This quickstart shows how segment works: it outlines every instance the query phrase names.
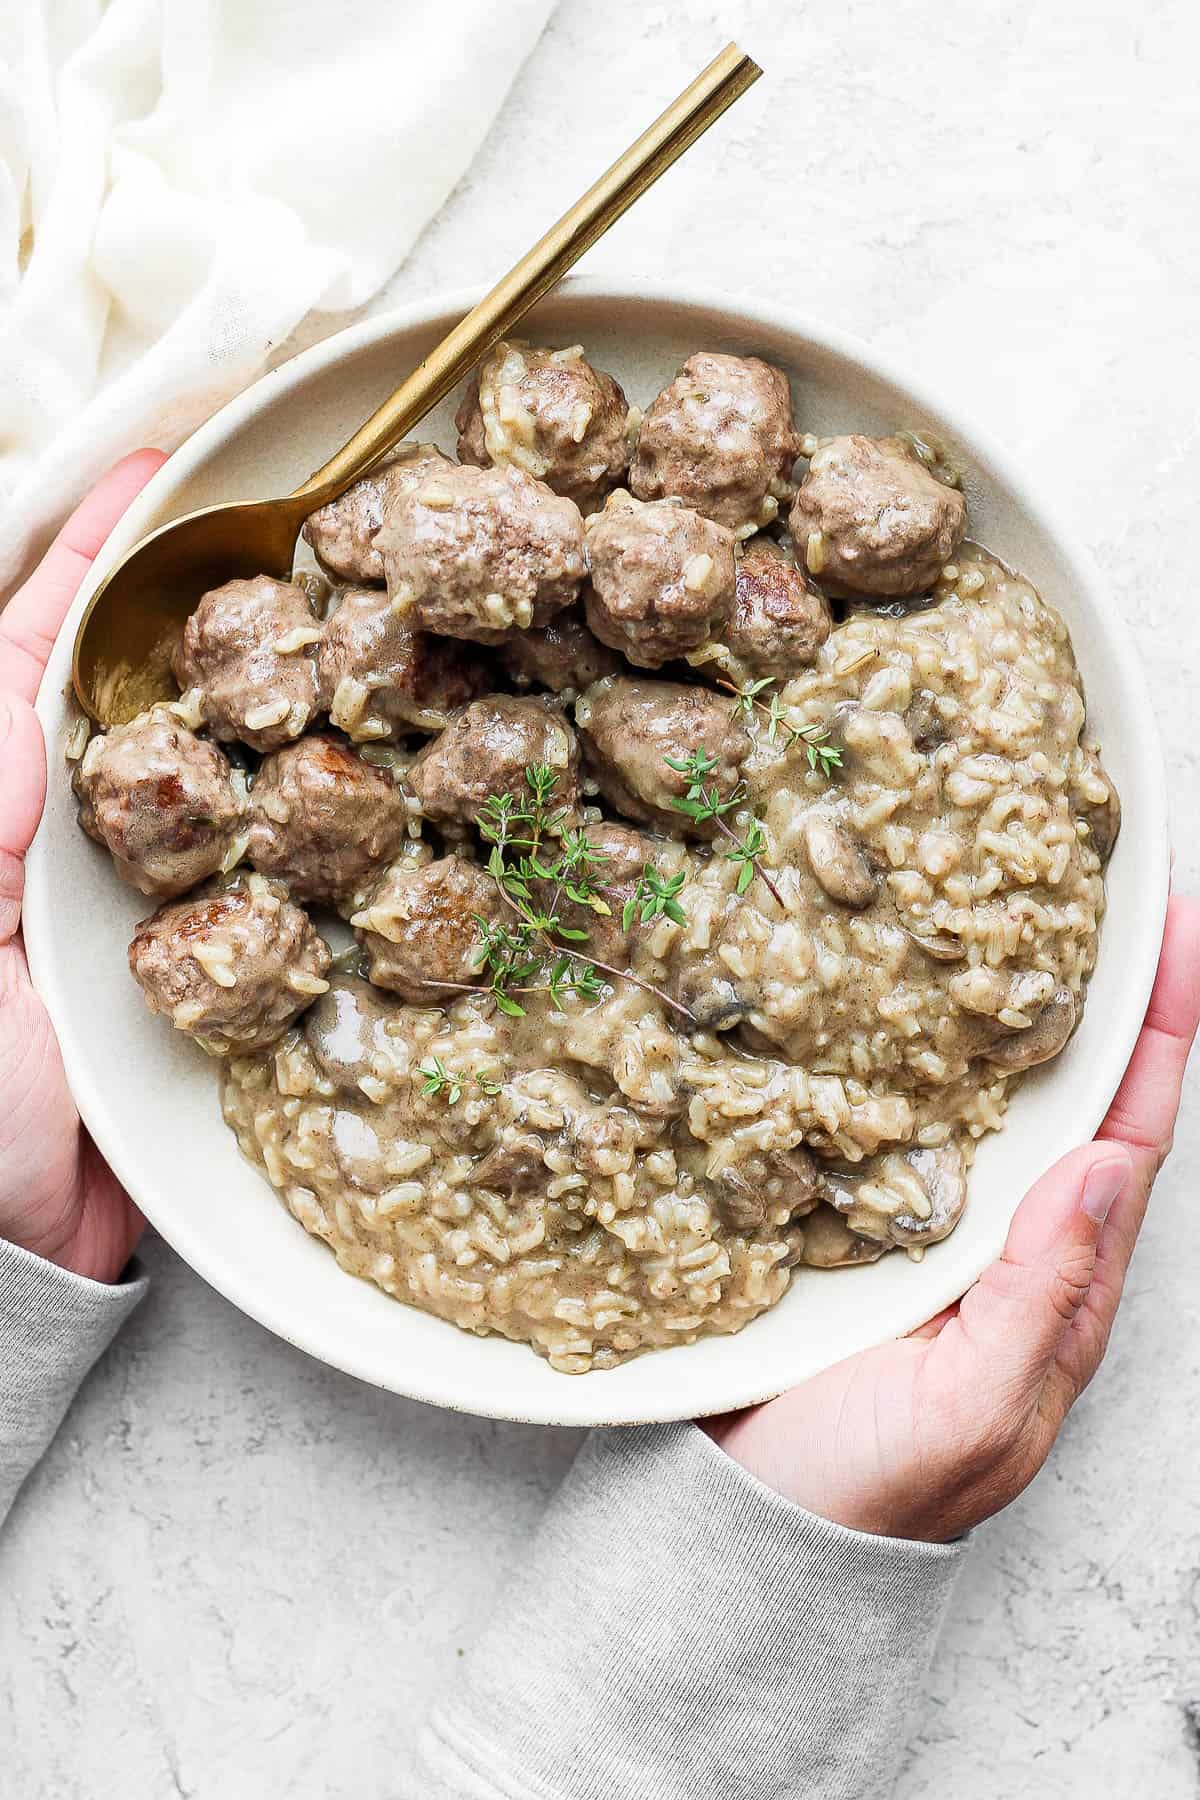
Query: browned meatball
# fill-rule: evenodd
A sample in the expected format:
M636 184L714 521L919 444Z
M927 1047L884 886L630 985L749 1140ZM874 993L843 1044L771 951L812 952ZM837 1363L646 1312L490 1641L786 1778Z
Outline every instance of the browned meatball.
M622 917L625 904L633 895L648 863L663 873L673 873L685 860L677 845L620 823L604 821L582 827L579 832L602 858L588 870L599 897L609 909L607 914L597 913L592 906L574 901L551 882L536 882L532 885L541 905L569 929L586 931L588 942L581 950L614 966L626 962L631 941L639 929L636 919L626 931Z
M434 471L421 485L386 497L384 524L375 536L393 605L408 626L485 643L500 642L514 628L540 627L575 598L585 573L582 518L576 505L517 468L450 467Z
M129 964L152 1012L163 1014L213 1055L261 1048L273 1042L328 984L323 978L332 961L329 950L304 913L288 900L284 887L254 873L225 890L208 889L188 899L166 905L140 924L129 948Z
M533 348L521 341L500 342L473 376L455 419L461 463L517 466L588 511L600 503L605 493L622 479L629 464L629 408L622 389L612 376L596 369L583 357L581 346L555 351Z
M761 359L702 352L690 357L671 384L660 393L645 415L629 480L633 492L647 501L676 495L698 512L734 530L768 524L777 516L780 500L790 498L788 477L799 452L787 376Z
M385 578L382 562L373 540L383 520L388 495L418 485L439 468L452 467L450 460L433 444L405 442L398 446L377 468L337 498L309 516L302 533L322 565L341 580L362 584L382 584Z
M735 602L731 614L718 636L745 673L754 677L773 676L785 681L794 670L811 665L833 628L829 604L784 551L770 540L761 537L751 542L737 562Z
M560 708L548 697L495 694L470 704L415 758L408 775L422 812L431 820L473 822L490 795L529 796L525 770L540 765L551 767L558 777L550 800L554 809L574 810L578 799L578 739Z
M929 589L962 540L966 524L966 504L961 492L937 479L905 438L874 439L858 434L826 440L816 451L791 507L790 530L809 572L832 594L889 597L914 596Z
M175 675L185 693L189 691L215 738L241 741L265 752L301 735L318 709L314 647L322 634L306 589L300 585L261 576L247 580L234 580L206 593L187 621L173 660Z
M479 919L498 919L501 905L495 882L476 864L454 854L420 867L403 860L387 870L351 921L368 957L369 980L413 1004L448 1004L453 989L481 980Z
M159 706L91 741L75 773L74 786L80 802L79 821L86 832L109 849L119 876L143 894L161 899L176 896L213 874L238 853L236 837L244 812L244 788L221 751L183 727L169 708Z
M622 490L588 521L586 547L592 582L585 594L586 621L597 638L641 667L655 668L698 647L725 618L733 605L735 589L734 540L730 531L684 506L670 502L642 503Z
M610 676L586 691L575 706L587 769L608 801L628 818L661 827L674 835L712 836L714 827L696 824L672 805L672 800L686 796L689 780L666 760L681 761L700 749L717 759L704 784L728 796L737 786L740 769L752 747L749 735L732 716L728 701L709 691L689 685Z
M328 621L318 650L319 700L334 725L358 742L394 737L411 728L438 730L444 725L452 712L494 684L485 654L469 645L413 630L397 616L385 592L374 588L346 589L340 604Z
M620 668L620 660L609 648L599 642L588 628L579 608L571 607L558 614L542 629L514 633L500 648L500 661L518 687L540 686L558 694L578 691Z
M365 762L353 749L330 736L312 734L272 754L263 761L251 791L248 860L262 873L282 880L296 899L336 904L354 895L399 849L405 838L407 817L404 797L389 773Z

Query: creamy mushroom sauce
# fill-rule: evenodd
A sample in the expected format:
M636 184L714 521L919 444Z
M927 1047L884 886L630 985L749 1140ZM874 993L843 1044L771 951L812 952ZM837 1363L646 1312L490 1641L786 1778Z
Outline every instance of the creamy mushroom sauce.
M809 769L802 745L786 753L758 719L743 774L781 906L757 879L742 896L721 844L658 840L658 866L686 870L683 927L663 921L630 937L629 969L687 1005L702 1023L696 1032L630 980L614 981L599 1000L528 998L525 1019L506 1019L483 992L432 1007L404 1004L346 971L274 1047L233 1058L223 1067L224 1116L303 1226L329 1244L343 1268L466 1329L528 1341L563 1372L605 1368L646 1349L739 1329L783 1295L795 1264L846 1265L903 1245L915 1256L956 1222L976 1139L999 1126L1020 1065L1054 1053L1069 1034L1094 963L1104 896L1100 848L1116 799L1085 733L1084 702L1066 628L1030 585L977 547L964 543L924 607L849 611L806 668L779 690L790 716L827 724L844 758L832 781ZM415 1071L436 1056L463 1084L457 1103L425 1093ZM577 698L575 716L585 734L594 688Z

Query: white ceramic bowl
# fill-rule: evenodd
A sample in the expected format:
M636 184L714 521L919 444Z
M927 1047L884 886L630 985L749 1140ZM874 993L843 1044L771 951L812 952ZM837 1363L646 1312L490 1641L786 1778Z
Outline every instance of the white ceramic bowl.
M958 1296L998 1252L1021 1194L1056 1157L1091 1136L1115 1091L1146 1009L1161 935L1169 875L1165 780L1149 697L1129 634L1096 571L1056 521L1048 497L1033 490L953 406L929 397L868 348L779 306L689 290L573 280L539 306L529 328L537 341L580 342L644 404L695 348L759 353L791 372L801 428L823 433L929 427L964 471L973 535L1028 576L1068 621L1086 686L1090 719L1124 803L1124 826L1108 875L1109 909L1083 1023L1065 1053L1023 1085L1002 1131L982 1143L962 1224L919 1265L897 1256L858 1271L799 1273L781 1304L742 1333L647 1355L610 1372L559 1375L525 1346L466 1334L341 1273L327 1249L300 1229L221 1123L213 1064L147 1009L126 968L126 944L146 904L117 880L104 853L78 830L63 762L71 641L90 586L85 584L53 653L37 704L50 748L48 811L29 859L24 928L33 975L55 1022L77 1104L101 1150L157 1229L208 1282L272 1331L327 1363L402 1394L480 1414L566 1424L660 1420L731 1409L771 1395L853 1351L908 1330ZM115 531L94 569L94 580L152 526L206 502L283 493L307 476L476 298L462 294L361 324L308 351L228 405L171 458ZM450 403L420 429L453 450Z

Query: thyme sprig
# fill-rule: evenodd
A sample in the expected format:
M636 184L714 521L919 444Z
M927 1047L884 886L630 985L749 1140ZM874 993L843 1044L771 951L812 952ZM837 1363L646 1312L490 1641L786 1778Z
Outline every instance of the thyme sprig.
M724 853L727 860L740 865L736 891L744 894L756 875L782 908L785 904L782 894L760 861L761 852L766 848L765 833L760 822L753 816L741 839L726 822L725 815L744 805L748 795L745 783L740 780L727 795L722 796L718 787L705 787L705 780L717 766L717 757L701 748L683 758L663 757L668 766L686 778L688 786L685 796L672 796L671 806L699 824L713 823L718 831L732 843L733 849Z
M589 932L564 920L561 909L567 900L604 918L612 912L600 889L609 854L591 840L584 829L567 827L568 810L553 806L559 775L545 764L525 769L527 795L489 795L474 823L491 847L486 867L515 923L495 922L474 914L479 937L474 954L476 969L489 975L489 989L499 1010L511 1018L525 1016L521 998L544 991L559 1008L568 994L595 999L604 991L600 973L633 983L694 1024L690 1011L659 988L624 969L617 969L577 946L588 945Z
M448 1106L452 1106L460 1102L469 1078L460 1073L448 1070L441 1058L435 1056L426 1064L418 1065L414 1073L422 1079L421 1092L424 1097L444 1097ZM486 1096L494 1097L502 1091L502 1083L497 1077L481 1071L470 1078Z
M765 677L739 687L722 679L719 684L735 695L732 717L750 723L758 712L767 720L766 737L773 743L782 738L782 748L787 752L797 743L804 743L809 768L827 780L832 777L833 770L842 766L843 758L841 749L831 743L829 730L819 722L797 727L786 716L781 698L777 693L771 695L769 702L758 697L775 684L775 677Z
M686 882L686 871L682 870L669 877L662 876L654 865L646 863L634 892L626 901L622 915L622 928L628 932L637 917L644 926L663 916L675 924L686 924L686 915L677 897Z

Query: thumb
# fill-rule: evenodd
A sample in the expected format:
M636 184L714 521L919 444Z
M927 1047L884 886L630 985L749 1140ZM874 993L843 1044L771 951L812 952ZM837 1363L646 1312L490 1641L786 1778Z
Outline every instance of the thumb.
M32 706L22 698L0 688L0 766L5 774L0 782L0 947L13 939L19 926L24 880L23 860L41 819L46 790L46 754L42 731Z
M1097 1248L1107 1213L1133 1174L1131 1157L1125 1147L1101 1142L1072 1151L1035 1184L1016 1211L1001 1259L989 1266L961 1303L958 1321L999 1382L1013 1393L1039 1388L1071 1325L1087 1299L1096 1263Z

